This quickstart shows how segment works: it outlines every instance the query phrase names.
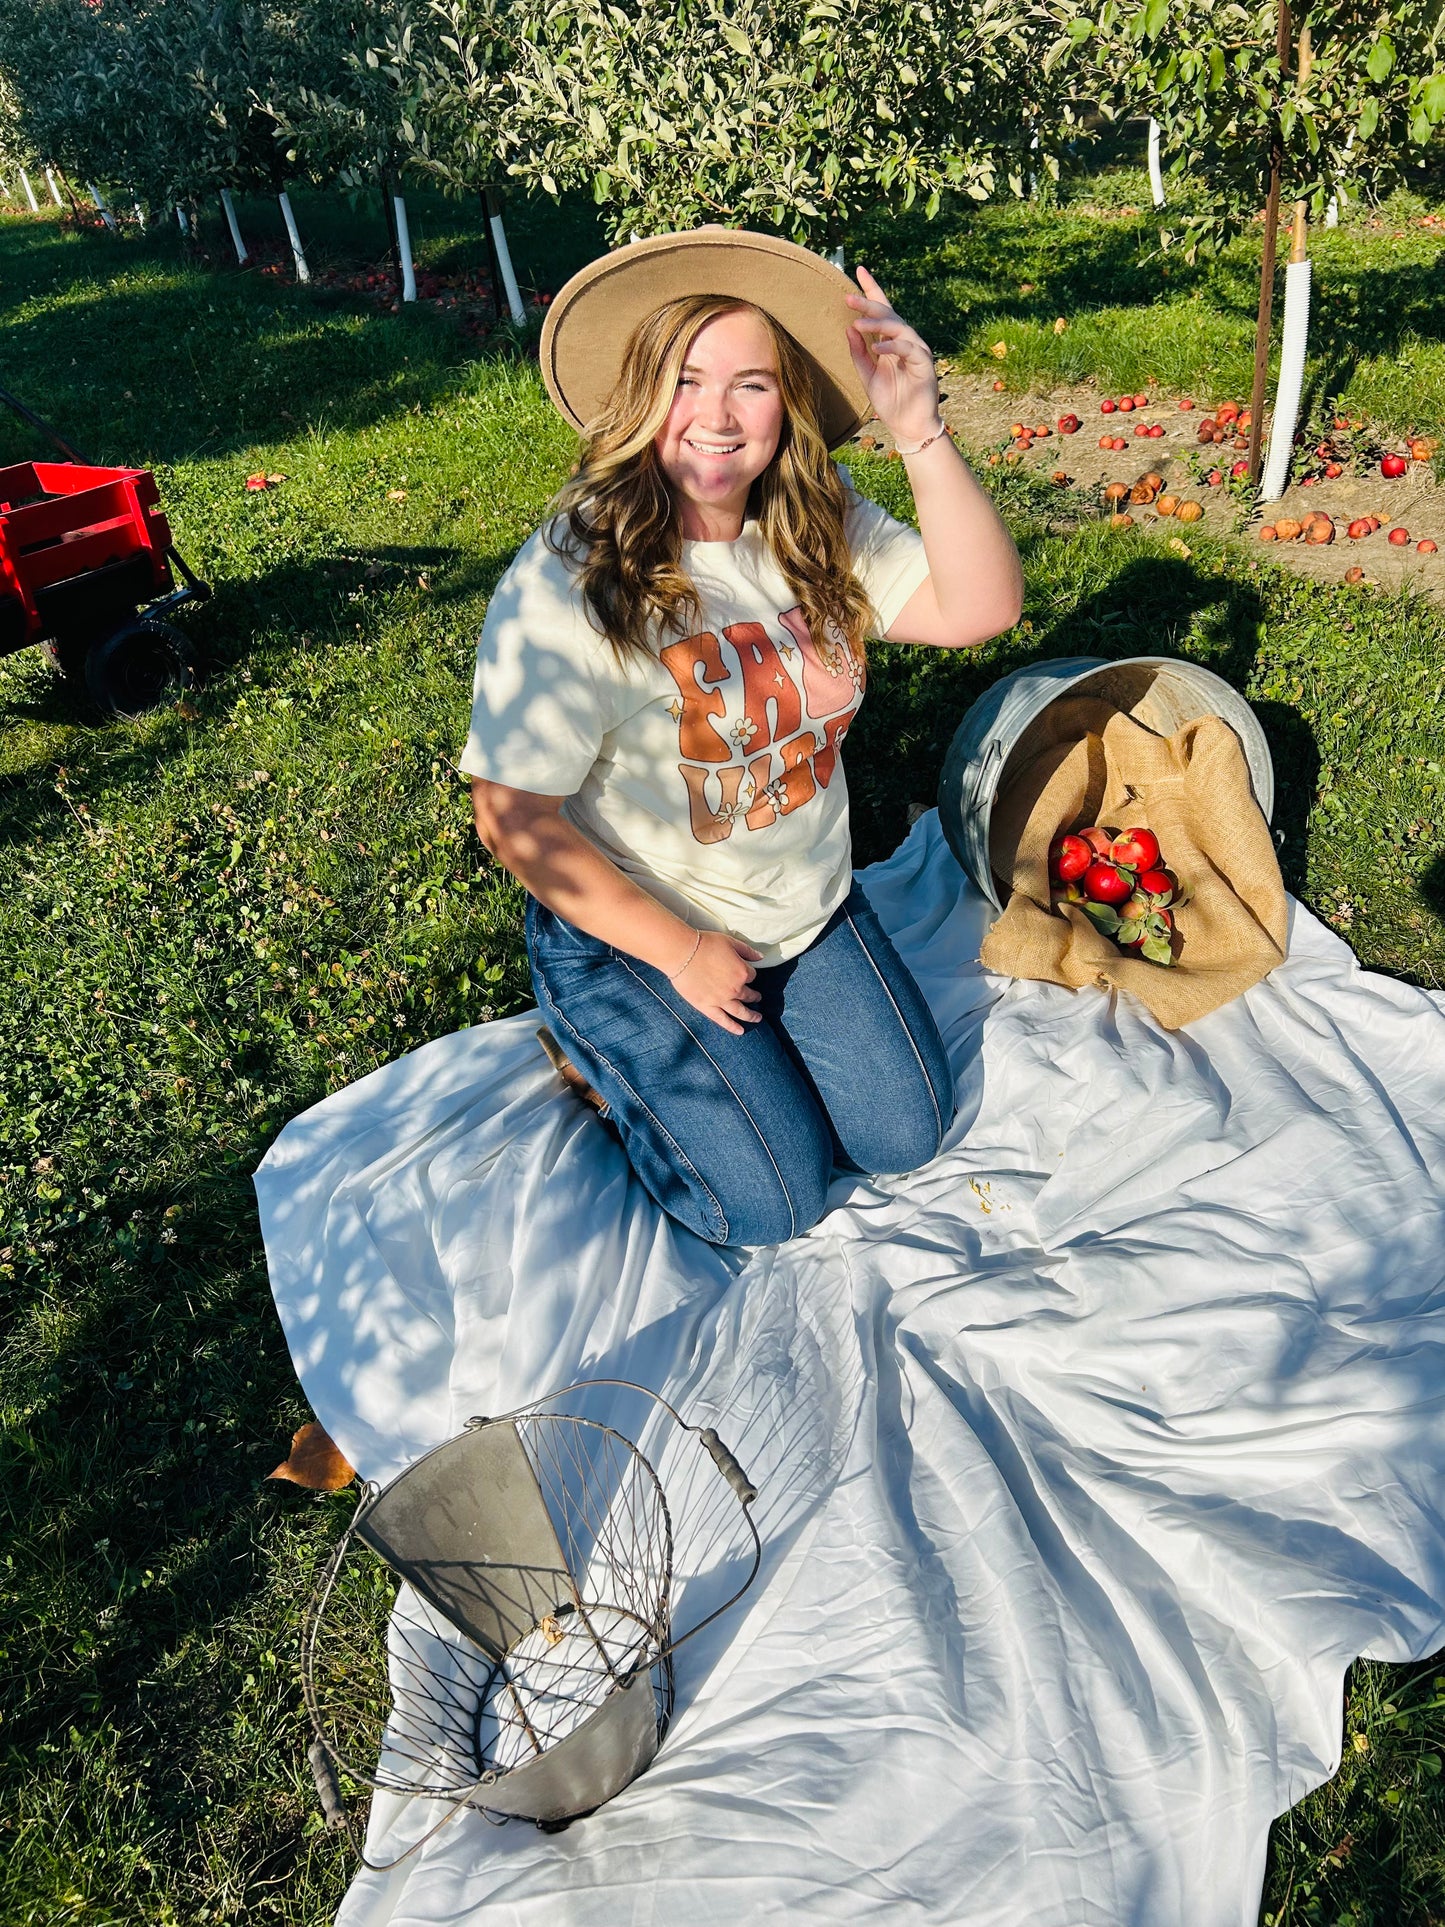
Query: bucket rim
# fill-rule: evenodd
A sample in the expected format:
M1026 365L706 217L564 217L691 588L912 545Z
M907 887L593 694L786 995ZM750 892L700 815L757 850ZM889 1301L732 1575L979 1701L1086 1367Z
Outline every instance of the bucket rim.
M1146 654L1121 658L1095 657L1063 657L1026 664L989 685L963 715L955 731L955 741L977 710L1019 679L1044 671L1075 670L1071 676L1056 675L1039 683L1038 700L1020 720L1015 742L1000 760L987 795L976 803L983 852L983 879L973 879L996 910L1003 909L989 858L993 810L1007 765L1023 735L1042 712L1099 671L1135 668L1184 668L1218 686L1247 711L1254 722L1263 752L1262 770L1268 793L1260 797L1249 743L1240 737L1253 790L1267 824L1272 822L1274 799L1273 766L1268 744L1247 697L1214 670L1187 657ZM1234 727L1227 715L1219 718Z

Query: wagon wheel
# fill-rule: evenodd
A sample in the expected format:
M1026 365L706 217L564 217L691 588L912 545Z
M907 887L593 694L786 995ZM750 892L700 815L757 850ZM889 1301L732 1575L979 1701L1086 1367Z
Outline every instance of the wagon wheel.
M154 617L138 617L92 647L85 658L85 680L92 700L106 716L124 719L137 718L173 700L196 686L197 674L188 639L175 627Z

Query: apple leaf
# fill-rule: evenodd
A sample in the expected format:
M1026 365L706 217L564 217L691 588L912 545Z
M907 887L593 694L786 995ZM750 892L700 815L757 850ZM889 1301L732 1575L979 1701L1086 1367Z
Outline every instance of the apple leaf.
M1114 935L1118 943L1125 946L1130 946L1138 942L1145 934L1146 927L1144 919L1131 919L1119 923Z
M1080 906L1085 914L1103 934L1112 936L1116 934L1120 927L1120 920L1117 913L1111 906L1102 903L1088 902Z
M1173 963L1172 949L1167 939L1147 937L1141 947L1141 955L1153 963L1167 966Z
M272 1479L284 1479L311 1490L333 1491L343 1488L356 1477L355 1471L321 1425L312 1420L293 1435L289 1457L267 1476Z

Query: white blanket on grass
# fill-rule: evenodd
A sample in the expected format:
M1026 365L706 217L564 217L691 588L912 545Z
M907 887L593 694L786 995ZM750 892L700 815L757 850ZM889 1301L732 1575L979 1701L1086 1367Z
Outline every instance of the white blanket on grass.
M524 1014L432 1042L321 1103L286 1127L255 1176L273 1288L299 1376L319 1418L365 1475L383 1479L464 1423L590 1374L640 1378L722 1432L759 1484L764 1570L745 1602L678 1653L678 1715L655 1765L609 1806L557 1836L464 1813L391 1875L359 1874L339 1917L351 1927L748 1927L762 1922L935 1927L1254 1927L1270 1820L1335 1771L1341 1752L1341 1676L1353 1656L1422 1657L1445 1641L1445 1013L1428 995L1373 973L1296 903L1288 962L1236 1003L1173 1035L1124 998L986 977L975 958L990 911L957 868L930 812L863 884L940 1020L958 1078L961 1110L938 1159L905 1179L838 1180L821 1223L784 1247L721 1253L674 1227L652 1204L593 1115L560 1088ZM683 1499L678 1626L712 1603L730 1569L723 1515L699 1483ZM426 1804L376 1801L374 1855L416 1836Z

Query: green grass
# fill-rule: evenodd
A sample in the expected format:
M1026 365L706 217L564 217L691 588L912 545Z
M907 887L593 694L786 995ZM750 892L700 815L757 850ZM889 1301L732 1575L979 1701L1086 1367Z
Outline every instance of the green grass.
M32 1927L71 1922L325 1921L350 1873L342 1850L322 1834L306 1767L296 1665L298 1605L346 1502L262 1482L306 1414L270 1304L248 1174L295 1111L420 1042L528 1002L518 891L478 850L453 758L464 734L474 639L490 590L574 456L526 350L505 331L481 353L433 314L380 315L354 299L182 261L175 239L65 234L54 220L0 222L5 382L98 457L155 465L184 552L218 586L215 602L187 619L212 664L195 704L133 725L97 725L33 651L0 664L0 1224L0 1495L6 1537L0 1579L0 1921ZM1026 620L975 658L880 648L848 758L860 863L887 854L932 788L956 718L993 677L1040 654L1184 652L1216 668L1255 700L1275 756L1286 880L1380 969L1445 983L1445 726L1436 700L1445 670L1439 615L1402 599L1316 587L1200 540L1187 561L1145 532L1047 534L1058 501L1012 473L996 485L1027 563ZM1268 1902L1281 1921L1414 1927L1445 1911L1438 1767L1445 1731L1431 1671L1357 1666L1347 1719L1370 1747L1277 1831ZM928 302L933 345L962 356L1011 305L1021 260L1063 261L1059 213L988 210L971 221L891 226L891 293ZM522 278L553 288L597 245L589 211L518 208L508 217ZM376 211L299 197L316 262L383 245ZM482 262L479 218L418 196L417 224L431 262ZM852 451L859 486L908 514L899 467ZM1073 210L1073 259L1118 245L1120 226ZM1129 326L1158 326L1143 268L1126 289ZM257 467L287 478L264 495L243 489ZM4 458L31 452L26 434L0 427ZM974 291L972 316L951 313L953 279ZM253 238L270 214L242 207Z

